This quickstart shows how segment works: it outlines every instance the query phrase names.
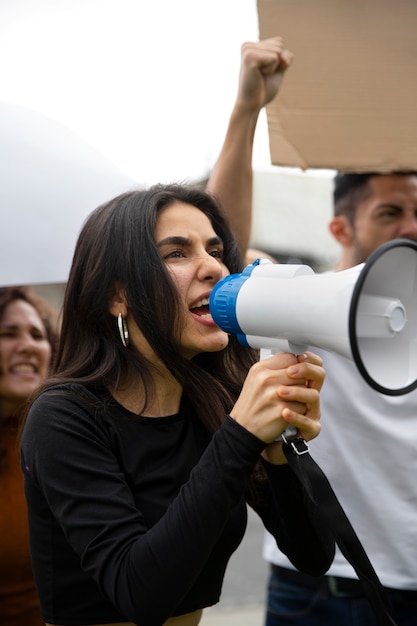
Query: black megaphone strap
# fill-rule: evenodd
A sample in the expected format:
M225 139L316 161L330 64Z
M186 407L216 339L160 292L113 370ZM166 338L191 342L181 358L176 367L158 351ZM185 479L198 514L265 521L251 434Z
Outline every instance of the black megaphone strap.
M325 474L310 455L308 446L304 440L300 438L289 440L283 438L283 450L289 464L301 483L306 494L313 505L318 509L320 517L333 536L342 553L354 569L363 586L364 592L382 626L397 626L397 622L391 617L391 610L386 593L358 537L335 494Z

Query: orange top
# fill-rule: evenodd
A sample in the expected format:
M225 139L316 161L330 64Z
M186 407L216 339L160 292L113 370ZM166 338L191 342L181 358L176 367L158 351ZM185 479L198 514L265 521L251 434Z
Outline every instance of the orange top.
M2 438L7 448L7 467L0 471L0 623L9 626L44 626L44 622L41 618L36 590L32 575L29 547L26 506L23 487L23 475L21 471L17 443L18 428L16 423L12 424L8 423L3 426Z

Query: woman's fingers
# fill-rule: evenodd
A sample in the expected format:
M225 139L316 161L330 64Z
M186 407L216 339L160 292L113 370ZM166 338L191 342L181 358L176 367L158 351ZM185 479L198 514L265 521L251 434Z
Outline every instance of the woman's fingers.
M307 353L298 357L289 353L281 353L270 357L257 363L252 367L244 384L241 393L230 414L235 419L259 438L268 443L273 441L282 433L286 426L286 421L302 431L304 438L310 439L317 435L319 430L313 422L318 421L320 417L320 400L319 391L324 381L325 373L321 365L321 358L311 353Z
M320 393L325 377L325 371L322 367L322 360L318 355L308 352L302 355L297 356L297 363L289 362L285 373L287 380L282 379L276 390L276 395L284 401L281 412L281 417L286 424L294 426L297 430L298 435L306 441L310 441L319 435L321 429L320 420L321 415L320 404ZM285 463L286 459L282 449L282 442L276 441L267 446L261 455L268 461L277 464Z
M297 357L297 364L291 365L287 368L287 373L290 378L293 379L295 384L301 385L304 379L306 386L320 390L322 388L325 378L325 371L322 366L323 360L317 355L309 352Z
M311 387L295 385L285 386L283 385L278 387L276 391L280 398L281 398L288 402L297 402L309 407L314 407L320 403L320 398L319 389ZM298 411L304 413L305 415L306 411Z

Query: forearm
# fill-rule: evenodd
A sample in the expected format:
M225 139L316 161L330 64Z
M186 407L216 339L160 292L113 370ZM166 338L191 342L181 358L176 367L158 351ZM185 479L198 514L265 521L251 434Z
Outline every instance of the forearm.
M231 116L224 143L217 161L213 169L207 185L207 190L214 195L228 214L233 231L237 239L240 250L244 254L249 246L252 223L253 183L252 158L253 154L253 144L259 112L243 108L236 105Z
M301 571L314 576L322 575L329 569L334 557L335 543L333 537L322 523L319 517L318 509L312 506L308 500L297 478L288 465L274 466L264 461L264 466L269 478L268 482L260 488L261 501L253 506L261 517L266 528L276 539L279 549L287 556L294 566Z
M237 98L230 120L225 140L218 159L208 182L207 189L216 196L228 215L242 254L246 253L250 240L252 221L253 183L252 158L254 137L259 113L277 94L284 74L292 59L292 54L283 47L282 37L273 37L256 43L247 42L242 45L241 58L241 66Z

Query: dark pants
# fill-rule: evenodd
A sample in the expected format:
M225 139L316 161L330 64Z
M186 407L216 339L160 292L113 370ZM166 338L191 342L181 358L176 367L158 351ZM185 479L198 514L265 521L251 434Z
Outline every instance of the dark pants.
M319 578L313 578L292 570L272 566L268 588L267 611L265 626L287 626L292 623L301 626L379 626L376 618L367 598L364 596L360 582L356 580L327 576ZM392 617L397 620L398 626L417 626L417 591L386 589L387 595L392 607Z

